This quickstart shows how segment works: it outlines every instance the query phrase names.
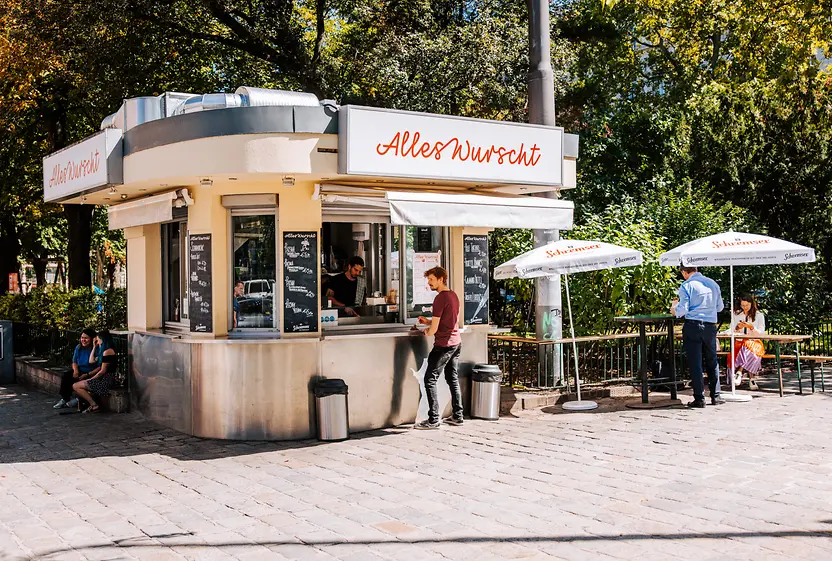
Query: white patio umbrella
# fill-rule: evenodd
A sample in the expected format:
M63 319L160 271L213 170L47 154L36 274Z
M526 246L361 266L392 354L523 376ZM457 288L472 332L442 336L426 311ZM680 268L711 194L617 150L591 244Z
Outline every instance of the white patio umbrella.
M706 237L686 243L662 254L660 258L660 265L671 266L683 265L692 267L715 266L730 266L730 307L734 306L733 266L783 264L798 264L814 262L816 258L814 249L776 238L762 235L739 232L727 232ZM733 373L728 373L731 380L731 394L722 397L727 401L744 402L752 400L749 394L740 394L736 392ZM733 353L735 334L731 329L731 348L729 352Z
M559 240L525 253L495 268L493 277L497 280L516 278L533 278L564 274L566 295L576 374L577 401L564 403L563 408L570 411L597 409L597 403L593 401L582 401L581 396L577 349L570 299L568 274L572 273L640 265L643 259L640 251L598 241L566 240Z

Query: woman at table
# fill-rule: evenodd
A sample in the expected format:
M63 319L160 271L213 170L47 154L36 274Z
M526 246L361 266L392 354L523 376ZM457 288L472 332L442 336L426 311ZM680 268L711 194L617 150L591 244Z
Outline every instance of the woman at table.
M759 311L755 299L749 295L744 295L739 298L738 304L733 312L731 326L727 334L734 332L736 337L733 351L728 358L728 365L729 373L734 371L734 385L738 386L742 381L742 373L744 369L747 373L749 389L753 390L758 389L753 377L760 371L762 357L766 353L762 340L747 338L748 335L760 335L765 333L765 319L763 313Z

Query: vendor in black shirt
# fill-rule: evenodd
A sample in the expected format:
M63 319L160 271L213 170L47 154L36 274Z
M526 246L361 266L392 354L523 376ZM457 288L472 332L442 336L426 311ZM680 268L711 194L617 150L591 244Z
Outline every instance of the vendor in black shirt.
M346 271L331 278L327 284L327 298L331 301L333 306L343 307L346 314L352 316L358 316L358 313L351 306L361 305L357 302L357 295L359 287L359 277L363 271L364 267L364 260L360 257L355 256L349 259ZM364 296L362 289L361 299L363 303Z

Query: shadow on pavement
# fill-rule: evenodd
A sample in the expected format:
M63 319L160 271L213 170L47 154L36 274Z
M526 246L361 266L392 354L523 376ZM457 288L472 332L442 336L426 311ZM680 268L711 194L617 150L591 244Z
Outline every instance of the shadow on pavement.
M157 549L161 546L179 550L212 547L278 547L282 546L301 547L327 547L343 545L355 546L359 545L376 546L388 544L399 546L404 545L433 545L458 543L471 544L483 544L509 542L517 544L532 543L591 543L606 542L699 540L746 538L832 538L832 530L784 530L782 531L752 531L655 534L576 535L554 536L502 536L498 537L478 536L465 536L449 538L426 538L409 540L405 538L391 536L389 539L349 540L322 540L306 539L302 542L295 540L280 540L234 541L195 543L191 541L177 541L173 535L171 540L164 536L144 536L120 540L116 543L95 544L82 547L57 549L40 554L34 557L25 557L19 559L44 560L70 551L82 554L102 549L120 549L153 548Z
M312 440L273 442L267 441L231 441L204 439L187 435L147 420L140 413L115 414L105 413L83 414L51 409L56 398L15 386L0 386L0 464L71 460L85 458L158 454L182 460L206 460L336 444ZM398 434L409 429L405 427L370 431L351 435L351 441Z

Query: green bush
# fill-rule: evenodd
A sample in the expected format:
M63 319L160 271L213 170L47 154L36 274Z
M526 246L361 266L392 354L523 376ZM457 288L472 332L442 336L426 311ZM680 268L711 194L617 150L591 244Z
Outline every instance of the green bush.
M77 289L69 291L54 287L33 288L28 294L8 294L0 296L0 319L26 323L38 326L78 331L87 327L116 330L126 328L126 289L113 289L102 295L95 295L91 289Z
M657 234L655 224L642 217L638 209L632 205L611 206L604 214L590 216L584 224L565 234L571 239L596 240L638 250L643 253L644 263L638 267L628 267L587 272L569 275L572 309L576 335L593 335L611 332L616 326L614 318L618 316L667 312L679 283L673 268L659 266L658 257L666 248L664 240ZM567 304L564 296L564 313ZM564 331L569 325L564 321Z
M0 318L11 321L18 322L28 322L27 300L23 295L14 293L9 293L0 296Z

